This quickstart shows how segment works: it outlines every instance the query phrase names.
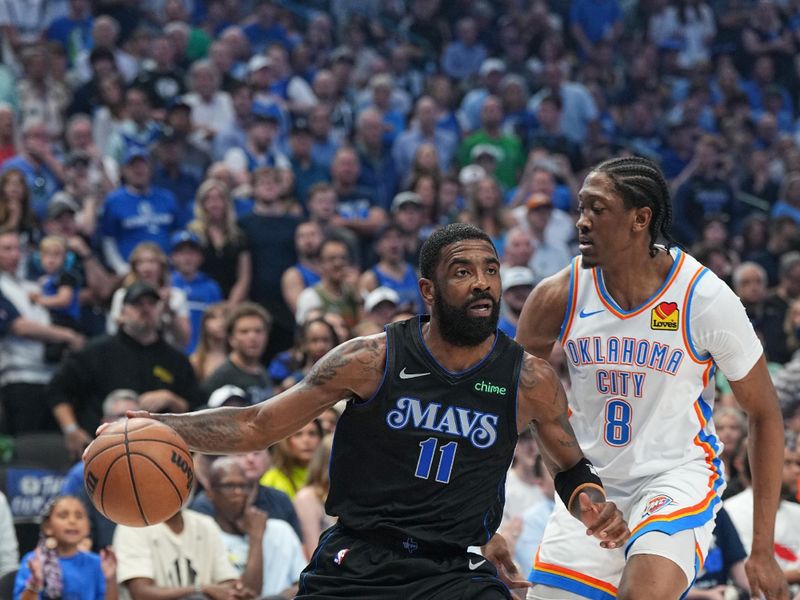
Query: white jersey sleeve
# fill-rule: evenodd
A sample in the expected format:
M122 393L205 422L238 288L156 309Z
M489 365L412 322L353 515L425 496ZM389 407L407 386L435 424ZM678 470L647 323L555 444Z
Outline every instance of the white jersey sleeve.
M740 300L728 286L709 270L699 280L691 301L690 329L692 342L698 354L709 354L729 381L738 381L748 374L763 353L763 347L757 336Z

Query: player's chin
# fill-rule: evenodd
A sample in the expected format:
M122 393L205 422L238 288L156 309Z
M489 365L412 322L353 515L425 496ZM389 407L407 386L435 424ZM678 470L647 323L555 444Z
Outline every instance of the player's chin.
M587 250L580 250L581 259L580 263L582 268L593 268L599 266L599 261L597 256L592 250L594 249L591 248Z

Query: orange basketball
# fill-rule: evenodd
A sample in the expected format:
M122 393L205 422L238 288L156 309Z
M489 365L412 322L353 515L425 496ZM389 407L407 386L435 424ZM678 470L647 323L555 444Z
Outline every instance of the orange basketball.
M119 524L138 527L160 523L175 515L187 501L194 481L193 462L186 443L172 428L158 421L141 418L134 418L116 422L107 427L87 448L84 458L84 483L92 503L107 518Z

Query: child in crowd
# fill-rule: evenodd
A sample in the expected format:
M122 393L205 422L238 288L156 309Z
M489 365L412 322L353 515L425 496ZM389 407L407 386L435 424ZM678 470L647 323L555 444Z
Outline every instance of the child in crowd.
M103 549L99 555L82 549L89 535L89 520L83 503L75 496L60 496L49 502L42 515L40 540L35 550L27 553L22 559L15 579L13 595L13 600L29 600L49 598L66 598L77 600L118 600L118 589L116 578L116 558L111 548Z
M33 292L30 296L32 301L49 310L51 323L57 325L80 331L79 283L77 277L71 273L67 267L68 249L66 240L59 236L45 236L39 244L39 254L41 267L44 273L40 280L41 292ZM62 343L46 344L45 357L47 361L56 363L60 361L66 348L66 344Z

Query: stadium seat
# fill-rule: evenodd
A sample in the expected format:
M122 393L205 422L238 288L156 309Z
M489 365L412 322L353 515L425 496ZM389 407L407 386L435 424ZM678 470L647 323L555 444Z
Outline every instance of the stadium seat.
M61 433L51 432L42 432L40 433L29 433L16 435L14 441L14 455L11 464L23 464L27 466L34 466L55 471L66 472L75 462L69 455L64 444L64 439Z

